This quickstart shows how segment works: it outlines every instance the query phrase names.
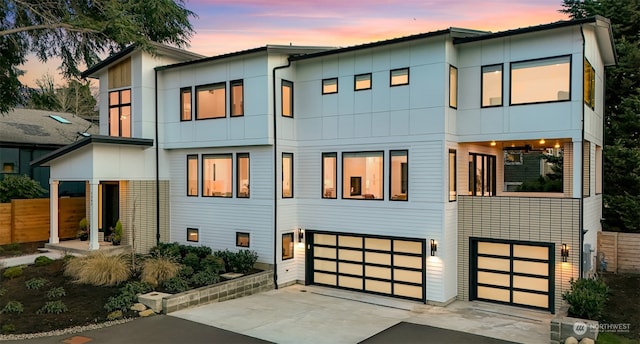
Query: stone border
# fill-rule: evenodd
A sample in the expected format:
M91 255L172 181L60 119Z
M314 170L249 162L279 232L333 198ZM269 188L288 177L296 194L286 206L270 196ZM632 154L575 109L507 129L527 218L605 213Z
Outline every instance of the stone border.
M162 298L162 313L165 314L207 303L223 301L254 294L273 289L273 270L268 270L213 285L202 287Z
M598 336L599 324L597 321L574 318L560 315L553 318L550 323L550 344L561 344L566 342L567 338L572 337L579 341L585 338L590 338L595 342Z

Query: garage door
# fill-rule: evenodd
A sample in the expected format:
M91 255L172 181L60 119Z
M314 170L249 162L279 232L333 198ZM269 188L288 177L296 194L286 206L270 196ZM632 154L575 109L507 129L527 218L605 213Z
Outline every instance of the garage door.
M470 299L488 301L531 308L548 310L553 312L554 307L553 302L553 244L546 244L526 242L504 241L471 238L471 282Z
M424 301L426 296L425 291L425 241L405 238L385 237L371 237L361 235L307 231L307 281L312 284L327 286Z

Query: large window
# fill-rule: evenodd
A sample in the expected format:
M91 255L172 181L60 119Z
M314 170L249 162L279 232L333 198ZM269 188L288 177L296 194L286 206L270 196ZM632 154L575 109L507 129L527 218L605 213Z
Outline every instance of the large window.
M372 85L372 77L371 73L366 73L368 74L363 74L355 75L354 78L354 89L355 91L371 89Z
M458 70L455 66L450 66L449 71L449 106L452 108L457 108L458 83Z
M408 150L390 150L390 157L391 162L390 167L390 200L395 201L406 201L408 198Z
M230 117L244 116L244 101L243 84L243 80L234 80L230 82Z
M282 107L281 112L282 116L287 117L293 117L294 104L293 101L293 82L285 80L282 80L281 91L281 105Z
M383 173L384 159L384 152L379 151L375 152L342 153L343 185L343 189L342 198L349 199L373 199L380 200L384 199L383 185L384 177Z
M123 90L113 91L109 92L109 136L131 137L131 89L125 89Z
M511 63L511 94L510 99L512 105L521 104L546 102L565 101L570 100L570 80L571 56L562 56L543 59Z
M394 86L407 85L409 84L409 68L403 68L399 69L395 69L390 71L390 86Z
M323 153L322 156L322 198L328 198L333 199L337 198L337 153Z
M190 121L192 118L192 91L191 87L187 87L180 90L180 110L181 114L180 121Z
M591 188L591 145L589 141L584 141L583 144L583 152L582 150L583 156L583 197L589 197Z
M503 172L504 188L505 192L563 192L563 151L558 144L558 148L547 148L543 150L515 149L509 149L504 151L504 168Z
M594 110L595 106L595 70L586 58L584 60L584 79L583 83L584 91L584 103Z
M293 153L282 153L282 198L293 198Z
M219 155L203 155L202 160L202 178L203 182L202 187L202 195L208 197L232 197L232 187L233 183L232 166L232 154L221 154Z
M237 169L236 167L237 174L237 183L236 190L238 198L250 198L250 178L249 180L250 172L250 162L249 153L237 153Z
M188 155L187 158L187 196L198 196L198 155Z
M473 153L469 153L469 195L478 196L494 196L496 191L496 157L492 155L488 155Z
M196 119L222 118L226 117L226 83L224 82L219 83L199 86L196 87Z
M451 202L456 201L457 197L457 169L456 154L456 150L449 150L449 189L449 195L448 200Z
M481 96L482 100L481 107L503 106L503 64L497 65L482 66Z
M294 240L293 242L294 237L293 233L286 233L282 234L282 242L281 240L282 248L282 260L286 260L294 258Z
M330 94L337 93L338 91L338 78L331 78L327 79L323 79L322 82L322 94Z

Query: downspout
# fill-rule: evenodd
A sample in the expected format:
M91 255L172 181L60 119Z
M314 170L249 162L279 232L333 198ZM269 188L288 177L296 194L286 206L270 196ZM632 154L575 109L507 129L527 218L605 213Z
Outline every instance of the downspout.
M158 142L159 134L159 127L158 100L158 70L154 68L154 81L155 103L155 143L156 147L155 156L156 161L155 172L156 176L155 180L156 190L156 247L160 242L160 196L159 169L159 140Z
M583 250L584 236L585 232L583 227L584 225L584 189L585 185L584 170L584 151L585 131L584 127L585 117L584 100L581 105L582 112L581 123L581 137L582 167L580 172L581 180L581 184L579 204L579 232L580 230L579 239L579 278L583 278L584 271L583 262ZM582 74L584 74L585 46L585 37L582 24L580 24L580 31L582 39ZM584 98L584 78L583 76L582 89L582 93Z
M273 204L274 208L273 213L273 235L274 233L273 242L273 278L274 288L278 290L277 275L277 233L278 235L277 226L277 210L278 192L277 187L278 181L277 164L278 160L277 153L277 118L276 73L277 70L287 68L291 66L291 62L288 57L286 65L274 67L272 71L273 107L273 185Z

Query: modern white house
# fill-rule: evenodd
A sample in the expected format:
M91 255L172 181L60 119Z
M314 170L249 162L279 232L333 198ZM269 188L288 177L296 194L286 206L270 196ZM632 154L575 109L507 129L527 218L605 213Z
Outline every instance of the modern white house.
M215 250L255 249L260 261L274 269L276 286L298 283L320 285L444 305L454 300L480 300L556 312L570 280L594 272L597 231L601 231L603 118L605 67L617 63L609 21L601 16L493 33L454 28L343 48L271 45L208 58L159 45L155 57L132 46L84 72L84 76L100 79L100 132L32 162L50 167L52 191L59 181L86 181L89 196L90 248L98 248L97 229L107 232L117 218L125 226L125 241L143 253L159 241L211 246ZM52 221L51 242L57 242L57 221ZM56 192L52 192L52 214L57 214Z

